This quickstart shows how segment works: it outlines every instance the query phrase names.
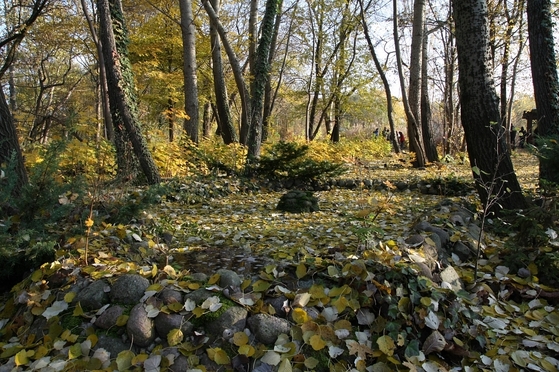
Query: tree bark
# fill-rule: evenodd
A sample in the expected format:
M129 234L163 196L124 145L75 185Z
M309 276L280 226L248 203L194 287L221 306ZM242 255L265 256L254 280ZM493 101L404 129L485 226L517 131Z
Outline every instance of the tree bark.
M251 90L253 94L251 102L251 117L248 138L247 166L249 166L260 156L262 136L262 126L263 104L264 92L267 80L269 79L270 66L269 61L270 48L272 41L274 29L274 20L278 10L279 0L267 0L264 16L262 21L261 34L256 53L255 67Z
M394 109L393 108L392 97L390 85L386 75L379 60L370 36L368 27L365 16L365 9L369 7L364 7L363 0L359 0L360 10L360 16L364 34L368 47L370 53L372 57L377 71L382 81L385 93L387 104L387 117L390 129L390 133L395 133L395 126L393 116ZM395 153L399 153L400 150L396 136L392 136L392 146Z
M454 17L456 24L456 40L458 56L462 124L464 128L469 157L477 190L484 209L497 213L502 209L519 209L527 206L518 181L514 172L513 165L505 141L505 131L500 122L499 101L495 90L492 72L486 0L454 0Z
M427 161L432 162L438 161L439 159L435 142L432 136L431 123L431 117L432 119L428 86L429 88L428 79L428 33L424 32L422 43L422 48L421 85L420 106L421 130L423 143L425 150Z
M203 5L210 19L212 26L214 26L220 38L229 60L237 87L242 105L241 122L241 129L245 122L250 122L251 109L250 106L250 95L243 77L243 70L227 37L227 33L221 24L218 16L215 10L209 0L203 0ZM246 144L246 141L243 141L243 136L241 136L241 143Z
M198 143L199 139L199 105L197 79L196 48L196 39L194 22L192 10L192 4L191 0L179 0L181 19L181 28L183 44L183 70L184 80L185 102L185 111L189 118L185 119L183 127L192 142Z
M408 124L408 135L410 151L415 152L415 156L414 167L424 167L426 164L426 157L422 142L418 121L411 109L406 91L402 66L402 61L399 40L398 26L397 7L397 0L393 0L393 25L394 37L396 60L400 84L403 104ZM394 137L396 133L392 132ZM421 51L421 44L419 44L420 49Z
M116 141L130 141L134 155L138 162L148 184L158 184L161 180L158 169L149 151L138 122L137 102L131 66L128 56L128 37L121 6L120 0L97 0L101 29L101 38L106 66L109 95L113 123L120 123L125 128L120 128L122 137ZM130 173L125 176L135 176Z
M28 178L22 153L14 121L5 97L3 90L0 89L0 164L5 164L6 166L14 165L15 176L17 177L14 188L11 193L14 198L20 195L21 190L28 182Z
M538 118L537 135L542 137L559 136L559 84L554 46L553 27L553 22L551 14L551 0L527 0L528 32L532 77ZM549 168L549 162L540 160L540 179L545 179L550 181L559 182L559 176L556 169Z

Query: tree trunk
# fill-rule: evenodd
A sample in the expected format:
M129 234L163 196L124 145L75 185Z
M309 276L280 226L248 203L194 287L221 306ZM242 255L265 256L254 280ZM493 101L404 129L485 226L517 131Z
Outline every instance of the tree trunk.
M209 0L203 0L203 5L210 19L212 25L218 33L230 63L238 90L242 106L241 121L241 129L246 125L242 123L249 123L251 110L250 107L250 97L249 92L243 77L243 70L227 37L227 33L221 24L215 9ZM221 111L219 114L220 120L224 120L221 116ZM226 91L222 89L221 94L226 93ZM243 137L241 134L241 143L243 143ZM222 126L222 132L226 126ZM223 87L225 83L223 79ZM212 52L212 58L214 55ZM216 66L214 66L215 71Z
M82 10L87 21L91 36L96 48L98 62L99 76L100 96L99 94L103 117L103 121L105 128L105 136L108 141L114 141L114 129L111 116L108 94L108 89L105 65L101 42L98 37L93 21L87 9L87 6L85 0L81 0Z
M486 0L454 0L454 17L456 24L456 40L458 56L462 124L464 128L469 157L478 193L484 209L497 213L502 209L511 209L525 208L527 205L516 177L505 141L505 131L500 122L499 101L495 90L492 72Z
M559 84L554 46L553 25L550 0L527 0L528 32L532 77L538 118L537 134L542 137L559 136ZM540 161L540 179L545 179L550 181L559 182L559 176L556 169L549 168L550 162Z
M17 133L12 114L10 110L3 91L0 88L0 164L10 165L14 165L15 176L17 177L14 188L12 191L12 196L16 198L20 194L22 187L28 183L28 179L24 161L18 138Z
M199 102L198 97L196 53L196 39L194 22L192 10L192 4L191 0L179 0L181 19L181 28L183 44L183 70L184 80L185 102L185 111L189 118L184 120L184 129L192 142L198 143L199 139Z
M251 103L251 117L248 138L247 166L259 157L261 149L262 129L263 100L266 83L269 78L269 72L270 68L269 59L270 50L274 29L274 20L278 10L279 0L267 0L264 16L262 21L261 36L259 41L256 55L255 68L251 91L253 92Z
M421 87L420 105L421 119L421 131L426 157L429 162L434 162L439 160L435 142L432 136L431 123L431 117L432 119L428 85L428 33L424 32L422 46Z
M128 37L121 6L120 0L98 0L98 10L101 28L101 38L106 66L111 111L113 122L122 124L124 128L120 129L122 136L119 140L131 143L133 151L148 184L158 184L161 180L158 169L148 149L145 139L141 133L138 121L137 102L131 66L128 56ZM133 177L134 174L127 174Z
M404 76L402 66L402 61L399 43L397 8L397 0L393 0L393 25L394 37L396 60L404 108L406 114L408 125L408 135L410 151L415 152L415 157L414 166L419 168L426 166L426 158L420 131L419 124L410 106L405 87ZM419 45L421 51L421 42ZM393 132L395 138L395 133Z
M371 55L374 61L375 67L381 78L385 92L387 104L387 117L390 129L390 133L395 133L395 126L393 116L393 109L392 96L389 82L376 53L374 46L370 37L369 31L365 15L365 8L362 0L359 0L360 10L360 16L364 34ZM400 149L395 136L392 136L392 146L395 153L399 153Z

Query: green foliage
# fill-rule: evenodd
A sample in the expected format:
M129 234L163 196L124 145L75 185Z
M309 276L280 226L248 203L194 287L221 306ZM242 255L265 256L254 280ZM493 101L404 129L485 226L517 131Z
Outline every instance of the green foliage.
M537 140L537 155L540 161L541 169L547 169L546 174L540 176L546 178L539 180L548 188L553 184L559 185L559 136L544 137L546 138L540 137Z
M272 180L278 180L287 179L305 182L337 176L343 174L346 170L343 164L335 163L325 160L316 160L308 156L309 146L291 142L278 142L271 147L259 160L256 166L255 173Z

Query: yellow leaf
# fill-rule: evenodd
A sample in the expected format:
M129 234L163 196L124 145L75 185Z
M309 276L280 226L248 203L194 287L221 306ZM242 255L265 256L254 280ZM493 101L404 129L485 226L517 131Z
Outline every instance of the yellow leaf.
M145 291L159 291L164 288L163 287L160 283L153 283L155 284L151 284Z
M76 296L76 292L67 292L64 297L64 301L67 303L71 303L75 297Z
M175 346L179 344L183 341L184 335L183 337L183 332L179 329L172 329L167 335L167 340L170 347Z
M292 368L290 360L286 358L287 359L283 359L283 360L280 364L278 370L278 372L292 372Z
M238 352L240 354L246 355L246 356L250 357L254 355L256 350L255 349L253 346L246 344L239 347Z
M84 312L81 306L80 302L78 302L74 310L73 315L74 316L81 316L85 313Z
M205 310L200 307L196 307L193 311L192 309L192 313L198 318L204 314L205 312Z
M26 365L29 361L26 350L24 349L23 349L15 355L15 362L16 366Z
M43 273L41 269L38 269L32 274L31 279L34 282L36 282L41 280L43 276Z
M220 278L220 274L217 273L213 275L208 279L208 285L212 285L217 283L218 282Z
M319 364L319 360L313 357L308 357L310 358L306 358L304 362L305 367L309 369L313 369Z
M209 358L219 365L223 365L228 364L230 363L230 359L226 352L223 349L219 348L211 348L207 350Z
M356 213L356 217L360 218L364 218L371 214L373 211L372 209L368 208L366 208Z
M81 345L80 343L76 343L69 348L68 354L68 358L70 359L74 359L80 357L82 354Z
M93 226L94 222L91 218L87 218L85 222L85 226L89 228Z
M129 317L129 316L124 314L117 317L116 324L118 326L122 326L126 325Z
M173 302L168 305L167 306L168 309L174 312L178 312L182 310L184 306L182 303L177 302Z
M294 321L298 324L302 324L312 319L310 317L304 309L300 308L294 308L292 312L292 317Z
M300 279L306 275L307 274L307 270L306 266L302 263L301 263L297 266L296 270L296 274L298 279Z
M310 344L312 348L316 351L323 349L326 345L325 341L322 339L320 335L313 335L310 339Z
M124 371L126 370L132 365L131 362L135 355L132 351L128 350L123 350L125 351L120 352L117 357L116 360L118 371Z
M377 341L379 348L385 355L392 356L396 347L394 342L392 338L387 335L385 335L378 338Z
M158 271L157 265L154 263L152 267L152 269L151 273L152 277L155 277L157 275Z
M241 332L236 332L233 336L232 340L235 345L237 346L241 346L247 344L249 340L247 335L245 332L239 331Z
M93 347L97 344L98 340L98 338L96 334L90 334L87 338L91 343L91 347Z
M271 285L271 283L267 281L261 280L257 280L253 285L253 291L256 292L263 292L267 290Z

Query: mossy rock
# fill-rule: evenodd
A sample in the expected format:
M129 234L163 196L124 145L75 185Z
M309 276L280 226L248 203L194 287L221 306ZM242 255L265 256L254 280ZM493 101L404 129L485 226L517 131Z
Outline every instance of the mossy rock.
M319 211L318 200L310 191L292 190L283 195L277 205L276 209L283 211L294 213L311 212Z

